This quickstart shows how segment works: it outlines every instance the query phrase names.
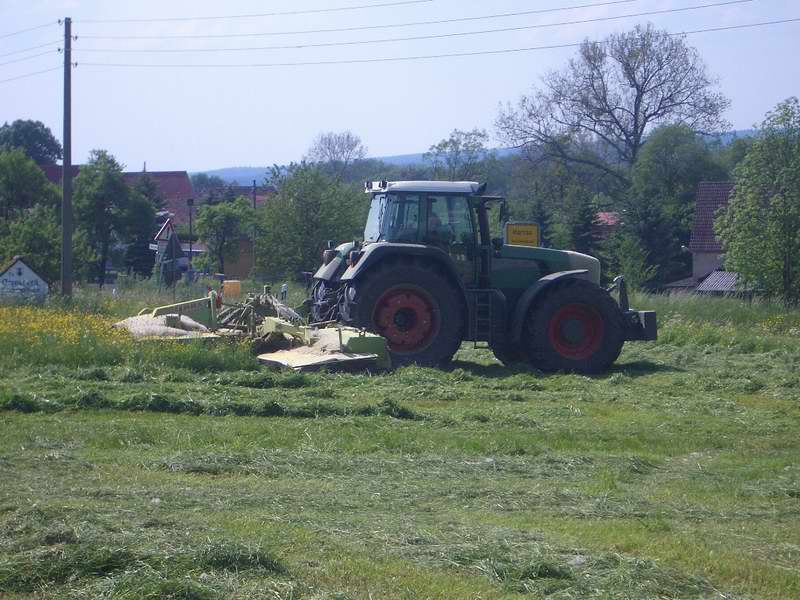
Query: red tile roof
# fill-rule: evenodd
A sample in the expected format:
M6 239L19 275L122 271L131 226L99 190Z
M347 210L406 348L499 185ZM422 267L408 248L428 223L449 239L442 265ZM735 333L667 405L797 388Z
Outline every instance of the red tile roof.
M689 247L694 252L703 252L722 253L722 247L714 232L714 222L719 209L727 206L734 187L733 182L702 182L698 185L693 226Z
M620 222L620 214L617 212L598 212L595 216L595 224L601 226L613 227L618 225Z
M48 180L57 185L61 184L63 168L61 165L51 164L39 165ZM72 177L74 178L78 175L80 167L76 165L71 166Z
M195 196L188 173L184 171L154 171L152 172L129 172L122 174L125 181L131 188L144 176L150 177L153 181L164 199L164 209L174 214L173 224L187 224L189 212L186 200ZM62 165L42 165L42 170L50 181L56 184L61 183L63 169ZM73 179L79 175L80 166L75 165L71 167Z
M188 173L184 171L171 171L155 172L129 172L123 174L125 182L132 187L143 177L149 177L154 183L164 199L164 209L175 215L172 219L173 224L188 224L189 216L189 208L187 204L187 200L194 197L194 193Z

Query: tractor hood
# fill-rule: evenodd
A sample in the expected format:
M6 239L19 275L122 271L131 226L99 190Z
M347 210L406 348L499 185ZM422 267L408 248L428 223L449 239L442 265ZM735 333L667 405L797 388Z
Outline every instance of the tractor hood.
M503 245L499 252L498 258L532 261L536 261L546 267L547 272L556 272L585 269L589 272L585 278L599 285L600 281L600 261L592 256L572 251L545 248L508 245Z

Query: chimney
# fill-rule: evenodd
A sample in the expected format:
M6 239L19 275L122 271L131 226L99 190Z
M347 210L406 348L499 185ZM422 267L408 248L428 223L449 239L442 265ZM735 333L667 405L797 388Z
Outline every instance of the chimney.
M146 161L144 161L143 169L143 173L147 173Z

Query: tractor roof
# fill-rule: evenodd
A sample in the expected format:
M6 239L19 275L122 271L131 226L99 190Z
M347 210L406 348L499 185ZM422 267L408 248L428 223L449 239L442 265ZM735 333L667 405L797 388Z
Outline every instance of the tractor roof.
M403 181L391 182L383 181L381 182L367 182L366 189L367 193L380 191L405 192L422 192L445 193L476 194L480 192L481 185L476 182L425 181Z

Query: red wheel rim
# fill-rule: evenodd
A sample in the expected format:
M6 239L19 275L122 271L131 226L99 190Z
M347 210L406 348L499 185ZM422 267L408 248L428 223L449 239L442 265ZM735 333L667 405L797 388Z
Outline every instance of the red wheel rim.
M435 334L436 326L435 311L429 296L421 290L410 288L394 288L386 292L381 296L376 304L373 315L373 319L377 332L385 338L390 350L397 353L408 353L417 351L427 346Z
M574 303L563 306L552 316L548 325L548 338L551 345L558 354L565 358L579 360L591 357L599 348L602 342L604 333L604 322L599 312L593 307L587 305Z

